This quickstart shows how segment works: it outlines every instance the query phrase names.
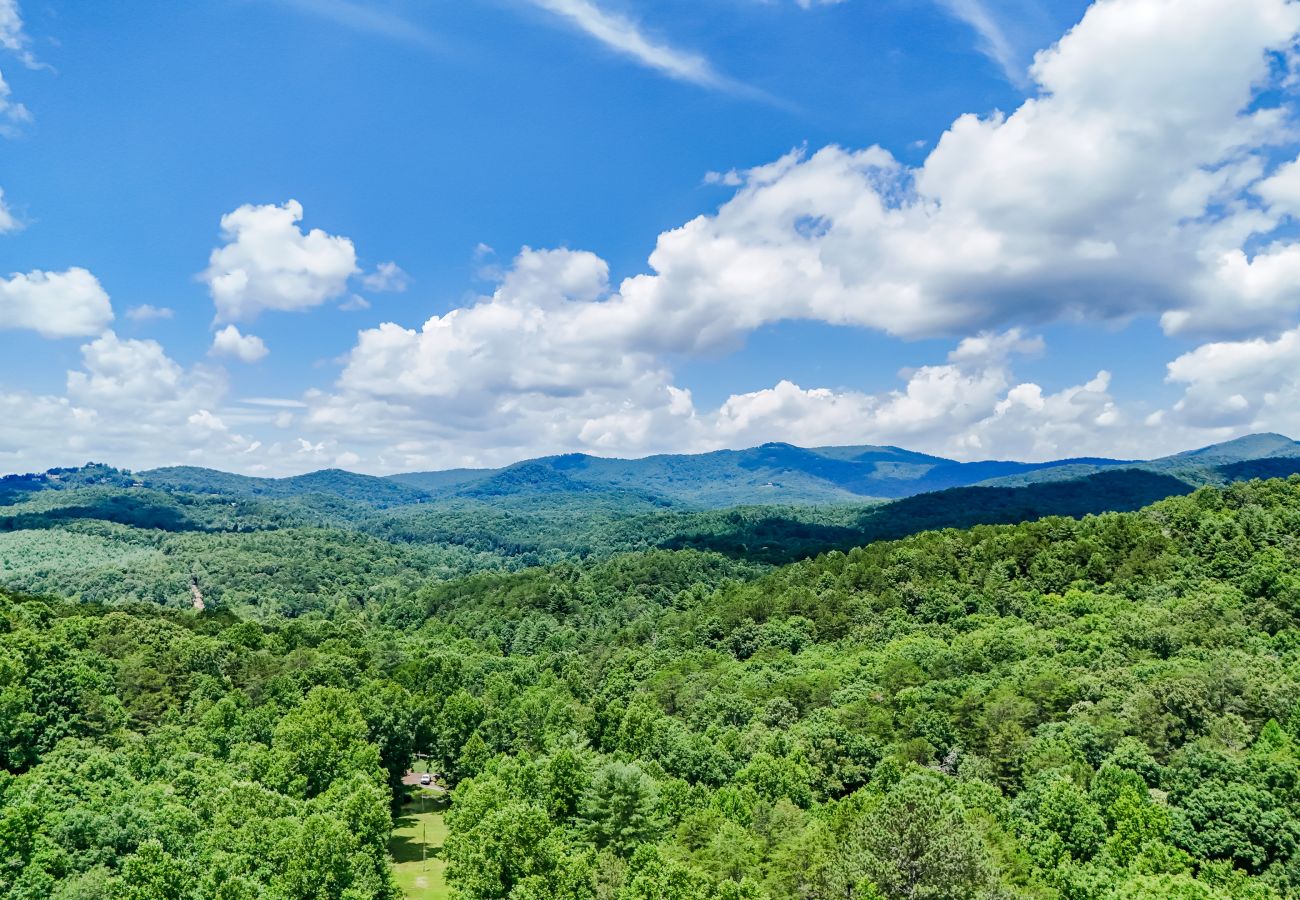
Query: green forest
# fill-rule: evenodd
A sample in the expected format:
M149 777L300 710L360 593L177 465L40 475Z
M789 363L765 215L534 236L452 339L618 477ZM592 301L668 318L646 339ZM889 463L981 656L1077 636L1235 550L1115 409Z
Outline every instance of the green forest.
M14 492L0 529L0 857L0 894L11 899L402 898L389 844L417 757L451 789L439 859L451 896L468 900L780 900L1281 898L1300 896L1300 477L1185 489L1138 511L1098 512L1083 502L1129 508L1141 493L1043 485L996 489L1003 503L922 494L914 505L628 510L602 494L578 515L576 500L392 508L317 494L245 499L151 488L101 475L60 489ZM1012 491L1047 489L1063 513L1012 524L973 524L1044 513Z

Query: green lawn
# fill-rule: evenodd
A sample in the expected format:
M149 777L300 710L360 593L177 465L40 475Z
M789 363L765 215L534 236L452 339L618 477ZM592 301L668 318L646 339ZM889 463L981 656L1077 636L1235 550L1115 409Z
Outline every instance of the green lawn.
M446 795L426 796L421 811L421 801L409 802L403 807L402 814L396 821L389 849L397 882L407 900L448 900L451 895L445 879L445 861L442 857L442 848L447 832L443 817L447 804Z

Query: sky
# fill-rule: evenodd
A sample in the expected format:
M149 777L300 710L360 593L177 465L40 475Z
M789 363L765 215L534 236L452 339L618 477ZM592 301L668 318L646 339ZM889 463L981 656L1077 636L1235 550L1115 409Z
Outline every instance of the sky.
M1263 430L1300 436L1300 3L1292 0L204 0L193 1L0 0L0 474L98 461L133 469L186 464L275 476L333 467L376 473L490 465L564 451L631 457L761 445L891 444L961 459L1147 458Z

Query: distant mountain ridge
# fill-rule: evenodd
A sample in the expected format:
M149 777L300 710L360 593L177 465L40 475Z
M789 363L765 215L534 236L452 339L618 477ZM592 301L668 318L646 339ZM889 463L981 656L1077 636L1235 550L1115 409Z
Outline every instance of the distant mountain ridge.
M10 476L0 480L0 495L62 487L62 481L134 483L161 490L270 499L323 495L379 508L454 501L512 503L564 496L608 499L635 505L714 509L751 505L816 505L898 500L931 492L975 486L1014 487L1085 478L1107 470L1136 469L1172 476L1194 486L1253 477L1274 477L1300 471L1300 443L1280 434L1257 434L1148 461L1084 457L1034 463L1000 460L961 462L891 446L847 446L804 448L784 443L770 443L744 450L724 450L698 454L665 454L636 459L605 458L576 453L537 458L494 469L460 469L375 476L331 469L285 478L258 478L193 467L168 467L131 474L103 466L91 466L75 476L65 469L43 476Z
M150 591L164 580L180 603L189 603L193 578L200 577L211 600L228 587L227 601L299 604L327 583L353 596L394 590L396 577L409 589L420 579L524 567L651 549L713 551L756 565L776 564L925 531L1020 523L1054 515L1074 518L1134 509L1208 485L1300 474L1300 443L1265 433L1144 462L1083 458L1034 463L999 461L962 463L894 447L800 447L771 443L747 450L620 460L568 453L489 470L454 470L381 477L329 469L288 478L257 478L192 467L170 467L134 473L98 464L0 478L0 585L100 594L128 582ZM337 565L357 552L367 557L369 569L342 572Z
M1075 459L1033 463L995 460L965 463L891 446L854 446L803 448L783 443L770 443L744 450L724 450L698 454L663 454L634 460L573 454L545 457L491 470L460 470L451 484L444 472L412 473L388 476L389 480L442 497L452 494L472 496L554 492L558 480L577 490L634 491L656 496L668 502L704 509L759 504L820 504L889 500L1063 466L1083 466L1089 471L1125 465L1125 461L1096 458Z

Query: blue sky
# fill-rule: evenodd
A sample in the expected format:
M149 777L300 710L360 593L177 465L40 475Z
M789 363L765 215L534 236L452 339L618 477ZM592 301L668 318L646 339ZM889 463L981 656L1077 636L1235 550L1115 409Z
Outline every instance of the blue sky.
M21 471L97 459L132 467L186 463L277 474L336 465L373 472L499 462L561 450L626 455L762 443L894 443L959 457L1148 456L1259 429L1300 432L1299 248L1291 247L1300 200L1290 69L1300 14L1288 0L804 0L472 0L218 0L116 4L0 0L0 374L0 471Z

